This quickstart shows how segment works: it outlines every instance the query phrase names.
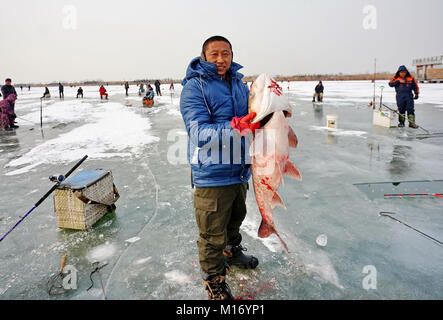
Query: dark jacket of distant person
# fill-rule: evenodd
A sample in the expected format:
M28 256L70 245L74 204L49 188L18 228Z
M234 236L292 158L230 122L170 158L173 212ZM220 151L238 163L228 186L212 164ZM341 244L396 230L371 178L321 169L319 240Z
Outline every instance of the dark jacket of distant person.
M320 82L315 88L315 92L318 93L323 93L324 89L323 84L322 86L322 82Z
M397 102L407 99L413 99L413 91L417 95L419 95L419 88L417 83L415 79L409 72L406 67L402 65L398 70L394 77L390 80L389 85L390 87L394 87L396 91ZM400 72L406 72L406 77L403 79L399 76ZM400 82L404 79L404 83Z
M1 87L1 91L3 98L4 99L5 99L11 94L13 94L17 96L16 90L15 90L14 86L5 84Z

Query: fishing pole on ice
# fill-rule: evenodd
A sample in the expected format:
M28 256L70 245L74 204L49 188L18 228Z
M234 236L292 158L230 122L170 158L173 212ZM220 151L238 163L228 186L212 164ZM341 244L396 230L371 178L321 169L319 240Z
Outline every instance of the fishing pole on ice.
M400 116L400 113L398 111L391 108L384 104L382 104L384 107L390 110ZM419 126L417 127L423 130L428 134L430 134L430 132L424 128L420 126L416 125Z
M379 215L382 216L387 217L402 224L411 229L417 232L431 240L443 246L443 242L440 241L415 228L398 219L391 216L392 214L396 214L393 212L380 212Z
M35 205L12 227L0 238L0 242L11 232L23 221L26 217L42 203L60 184L63 181L68 177L86 160L88 156L86 154L82 159L63 176L61 176L54 178L50 177L51 181L56 182L56 183L43 197L39 199Z

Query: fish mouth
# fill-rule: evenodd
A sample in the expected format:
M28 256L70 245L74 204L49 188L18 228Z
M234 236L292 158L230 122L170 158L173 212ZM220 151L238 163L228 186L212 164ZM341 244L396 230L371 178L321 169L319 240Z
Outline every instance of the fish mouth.
M267 124L274 114L275 112L273 112L265 116L260 120L255 122L260 122L260 127L262 128ZM283 111L285 118L291 116L291 112L286 110L283 110ZM281 111L276 111L276 112L280 112ZM253 122L254 124L254 121L252 121Z
M260 127L264 127L267 124L274 114L274 113L274 112L267 115L262 119L258 122L260 122Z

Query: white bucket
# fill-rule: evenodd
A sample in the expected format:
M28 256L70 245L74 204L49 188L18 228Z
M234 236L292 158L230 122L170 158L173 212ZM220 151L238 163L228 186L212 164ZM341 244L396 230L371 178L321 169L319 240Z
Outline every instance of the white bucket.
M327 123L326 125L328 129L337 129L337 124L338 116L335 114L330 114L328 115L327 116Z

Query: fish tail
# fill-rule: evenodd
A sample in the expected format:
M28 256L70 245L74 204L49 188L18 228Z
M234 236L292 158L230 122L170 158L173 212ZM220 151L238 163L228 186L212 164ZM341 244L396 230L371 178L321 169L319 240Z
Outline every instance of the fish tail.
M270 236L271 234L275 232L275 228L264 219L262 219L262 221L258 231L258 236L261 238L266 238Z
M261 238L265 238L269 237L272 233L276 234L283 246L286 252L289 253L289 251L288 247L277 231L276 231L274 226L263 219L260 226L258 233L258 236Z

